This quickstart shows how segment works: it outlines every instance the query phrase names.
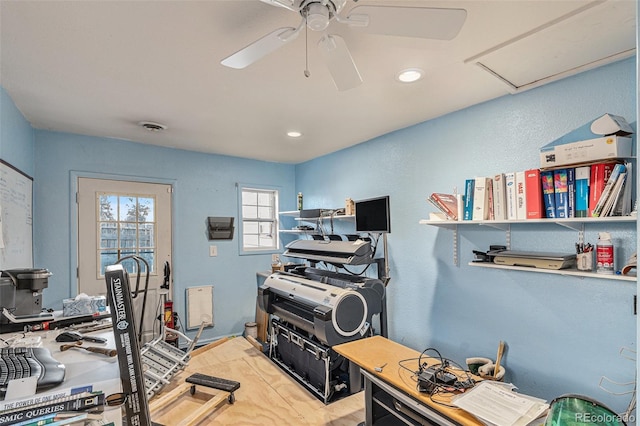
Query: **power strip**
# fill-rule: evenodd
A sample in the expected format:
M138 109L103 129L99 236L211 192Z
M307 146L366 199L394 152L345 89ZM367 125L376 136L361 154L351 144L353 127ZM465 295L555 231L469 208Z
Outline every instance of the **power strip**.
M418 388L420 392L424 392L431 393L436 386L454 385L458 378L453 374L440 367L437 368L433 367L429 367L419 373L418 378Z

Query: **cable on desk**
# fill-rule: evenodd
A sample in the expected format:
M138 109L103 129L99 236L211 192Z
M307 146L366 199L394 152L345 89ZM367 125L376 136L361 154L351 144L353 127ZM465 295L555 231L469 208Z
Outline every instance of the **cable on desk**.
M430 401L436 404L450 408L459 408L457 407L434 399L434 395L441 395L461 393L474 386L475 382L471 376L471 372L463 368L453 360L442 357L439 351L433 348L427 348L416 358L409 358L398 361L399 367L411 373L410 378L416 382L416 390L421 393L428 393ZM428 351L434 351L437 355L438 362L432 365L428 365L427 362L423 362L423 358ZM416 371L405 364L415 362L419 363ZM451 383L446 383L444 379L448 377L451 379L455 376L455 380ZM455 367L455 372L449 370L450 367ZM462 379L466 376L465 380Z

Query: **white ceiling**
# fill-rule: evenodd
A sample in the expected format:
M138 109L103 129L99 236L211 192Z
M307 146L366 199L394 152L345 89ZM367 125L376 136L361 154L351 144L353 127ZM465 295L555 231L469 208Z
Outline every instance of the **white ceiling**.
M369 34L333 21L327 31L344 37L364 82L353 90L337 91L316 46L320 34L308 31L308 64L311 76L305 77L305 31L296 40L240 71L222 66L219 61L277 28L298 25L300 18L295 12L256 0L212 1L114 1L0 0L1 47L0 82L25 117L35 128L128 140L167 147L288 163L299 163L493 98L520 91L594 66L635 54L636 1L632 0L587 1L473 0L358 1L358 5L391 5L465 9L468 15L460 33L451 42ZM411 66L426 70L425 79L405 86L394 80L397 71ZM169 127L164 132L149 132L136 124L141 121L159 122ZM304 134L297 140L285 135L292 128ZM341 16L356 5L349 0Z

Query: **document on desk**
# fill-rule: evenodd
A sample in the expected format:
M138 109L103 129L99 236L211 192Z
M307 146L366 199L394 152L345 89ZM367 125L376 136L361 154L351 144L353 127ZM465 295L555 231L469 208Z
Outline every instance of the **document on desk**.
M473 388L462 394L456 396L452 401L453 405L463 409L489 425L504 426L525 426L541 416L550 407L544 400L515 392L515 385L497 382L484 381L479 383Z

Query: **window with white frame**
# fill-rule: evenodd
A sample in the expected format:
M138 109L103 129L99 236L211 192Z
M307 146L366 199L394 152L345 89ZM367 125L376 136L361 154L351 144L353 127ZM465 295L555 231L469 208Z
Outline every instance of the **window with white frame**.
M264 189L245 187L241 187L242 243L242 248L245 252L268 251L277 250L279 245L278 236L278 191L273 189Z
M124 194L97 193L98 220L96 225L99 234L97 252L98 260L97 265L99 269L98 276L103 277L107 265L115 264L118 259L127 256L136 255L145 259L148 263L151 273L156 271L155 263L156 255L156 228L155 209L156 201L153 195L144 196ZM134 262L124 262L125 269L131 273L137 272L134 268Z

